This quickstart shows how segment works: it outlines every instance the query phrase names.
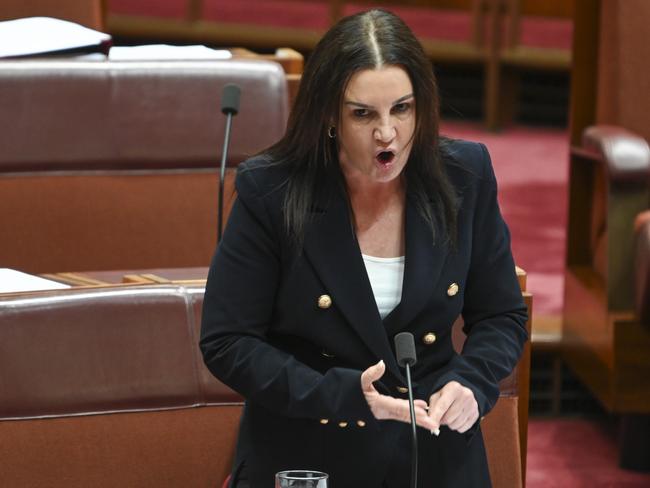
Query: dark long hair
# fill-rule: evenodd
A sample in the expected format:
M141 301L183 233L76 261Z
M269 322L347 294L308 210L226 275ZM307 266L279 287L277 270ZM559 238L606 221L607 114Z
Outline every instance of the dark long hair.
M414 199L416 207L430 227L433 240L448 240L455 244L456 232L456 216L454 191L443 168L439 140L439 101L433 69L420 44L411 31L399 17L383 9L375 9L344 18L329 30L320 41L306 63L299 90L289 120L285 136L265 152L275 163L289 166L290 172L284 204L285 223L288 233L300 245L319 186L324 180L340 174L336 140L328 137L327 131L333 120L338 122L345 89L352 75L359 70L378 68L383 65L396 65L405 69L413 86L416 111L416 121L411 152L404 171L409 196Z

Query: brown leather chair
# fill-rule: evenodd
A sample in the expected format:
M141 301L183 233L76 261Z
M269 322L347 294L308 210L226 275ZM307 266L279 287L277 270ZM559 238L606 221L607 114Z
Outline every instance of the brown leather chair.
M650 56L650 45L647 41L647 26L650 21L650 3L644 0L583 0L576 3L571 96L571 137L567 263L565 288L564 341L566 362L609 412L622 415L624 419L639 415L650 418L650 333L639 322L634 303L634 243L633 222L637 214L647 209L650 201L650 154L647 143L650 138L650 99L647 95L650 71L643 60ZM626 451L625 428L622 432L621 455Z
M74 486L113 487L117 486L200 487L217 487L230 469L241 405L239 397L211 376L203 364L198 344L203 288L158 285L69 290L0 296L0 366L3 372L0 384L0 456L3 460L2 485L16 488L37 486L66 487Z
M226 83L237 83L242 89L240 112L234 119L228 165L233 166L278 140L284 132L288 111L287 83L282 68L274 62L253 60L132 62L52 60L1 61L0 66L0 192L3 202L0 208L0 219L10 238L0 241L0 264L33 273L79 270L207 266L215 248L218 178L225 120L220 110L221 90ZM226 180L226 212L232 202L232 170Z
M565 300L563 330L564 357L567 363L607 410L623 417L620 448L622 466L650 469L650 458L642 466L630 459L628 453L638 451L626 433L636 434L640 431L637 420L633 429L625 426L633 419L646 419L645 436L650 439L650 358L650 328L643 326L640 315L646 313L648 303L634 306L644 285L635 285L647 271L635 266L635 238L633 230L635 216L650 206L650 148L645 140L624 129L608 126L593 126L585 131L582 146L572 148L571 154L567 262L565 277ZM639 237L642 246L644 233L640 230ZM642 249L638 259L644 260Z

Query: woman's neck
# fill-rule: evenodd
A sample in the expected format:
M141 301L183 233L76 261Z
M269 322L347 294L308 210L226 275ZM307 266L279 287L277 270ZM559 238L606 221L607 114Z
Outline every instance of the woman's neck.
M405 196L404 185L400 178L394 181L384 184L371 184L365 185L347 184L351 210L351 216L358 242L362 253L372 256L383 257L390 257L403 256L405 248L404 230L405 220L404 214L405 204Z
M355 179L353 180L346 178L346 186L352 209L356 214L357 212L370 213L381 212L387 209L395 206L395 204L403 202L404 194L404 184L401 177L392 181L384 183L371 182L361 179Z

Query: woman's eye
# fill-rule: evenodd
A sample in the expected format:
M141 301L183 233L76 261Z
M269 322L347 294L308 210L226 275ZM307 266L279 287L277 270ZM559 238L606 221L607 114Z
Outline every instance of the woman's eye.
M393 109L395 113L403 113L407 112L410 108L410 104L405 102L403 102L397 104L393 106Z
M353 110L353 114L355 117L362 118L368 116L369 112L367 109L358 108Z

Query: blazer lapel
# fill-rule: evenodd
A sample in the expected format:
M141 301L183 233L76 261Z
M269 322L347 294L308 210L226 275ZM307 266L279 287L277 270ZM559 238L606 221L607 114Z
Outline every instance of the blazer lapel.
M361 339L378 359L383 359L391 373L399 378L402 376L390 346L384 325L380 317L356 237L353 231L347 200L341 193L325 202L321 200L317 214L305 233L304 248L305 254L314 267L327 289L334 303L357 333Z
M449 249L447 243L441 243L439 238L434 244L429 226L420 214L411 198L407 198L406 215L406 255L401 304L385 319L385 325L388 333L392 336L407 327L410 323L426 305L431 298L435 284L438 280L448 255Z

